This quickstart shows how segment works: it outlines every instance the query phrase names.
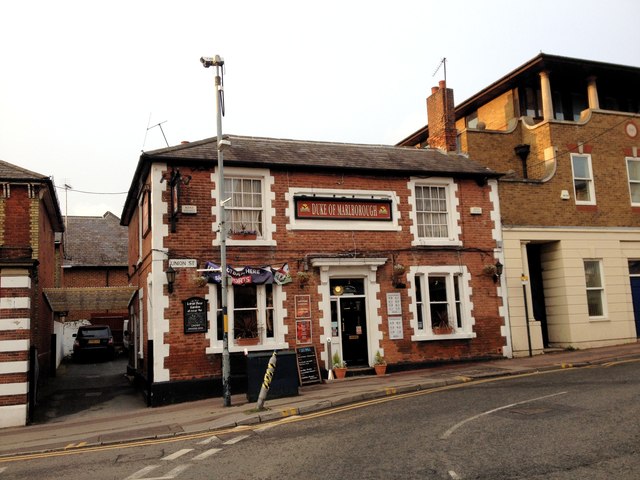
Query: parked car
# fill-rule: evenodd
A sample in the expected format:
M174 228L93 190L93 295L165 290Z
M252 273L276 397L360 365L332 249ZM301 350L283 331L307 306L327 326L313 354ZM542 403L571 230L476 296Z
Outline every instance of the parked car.
M79 327L77 334L74 335L75 339L73 347L73 353L74 359L79 359L91 355L99 355L106 356L111 359L115 357L115 349L113 336L110 327L106 325L89 325Z

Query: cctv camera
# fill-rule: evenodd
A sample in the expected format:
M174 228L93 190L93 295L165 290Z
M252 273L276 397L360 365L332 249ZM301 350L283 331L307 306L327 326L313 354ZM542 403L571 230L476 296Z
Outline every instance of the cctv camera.
M204 67L207 68L211 66L222 66L224 63L223 59L219 56L217 55L214 57L201 57L200 60Z

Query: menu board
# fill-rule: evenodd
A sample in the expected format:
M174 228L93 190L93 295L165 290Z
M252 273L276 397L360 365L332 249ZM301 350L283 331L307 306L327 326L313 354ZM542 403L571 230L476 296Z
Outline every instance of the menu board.
M184 333L201 333L207 331L207 300L200 297L192 297L183 301L184 317Z
M304 385L322 382L316 355L315 346L296 347L296 354L299 378L301 385Z

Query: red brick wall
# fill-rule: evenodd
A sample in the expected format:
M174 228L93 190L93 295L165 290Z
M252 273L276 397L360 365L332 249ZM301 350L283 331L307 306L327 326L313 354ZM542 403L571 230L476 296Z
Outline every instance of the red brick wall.
M4 236L4 246L15 247L23 247L32 246L31 241L30 220L31 216L30 207L30 200L28 197L28 191L25 185L10 185L10 197L5 199Z
M294 279L301 260L310 252L331 254L356 251L362 256L390 258L388 262L378 269L377 278L381 288L379 299L381 303L379 314L383 319L384 339L380 345L391 363L425 361L437 359L468 358L500 354L505 341L500 329L504 319L497 314L501 301L492 278L481 273L487 263L494 264L491 211L488 185L479 186L474 180L458 181L463 248L411 248L408 176L402 178L322 173L272 171L275 181L273 186L276 230L273 235L278 247L256 245L250 248L227 245L227 262L231 265L280 265L288 261ZM470 340L450 340L418 342L411 341L408 289L398 290L392 286L392 255L403 265L466 265L471 273L473 312L476 322L474 330L478 337ZM398 232L287 230L289 204L285 197L291 187L310 187L331 189L395 191L399 195L400 225L403 229ZM210 345L203 334L183 334L182 300L192 296L204 296L208 288L197 286L192 269L177 269L177 277L165 316L170 319L170 331L164 337L170 348L170 355L164 362L173 380L220 375L219 359L212 360L204 351ZM193 170L181 165L181 174L192 176L191 182L182 189L182 203L197 206L198 215L179 215L177 231L166 238L164 245L174 258L192 258L219 262L219 248L211 246L216 236L212 225L217 221L210 213L215 204L211 196L211 171ZM309 285L303 289L297 282L282 287L287 291L286 309L289 315L284 320L290 332L285 341L295 347L294 295L300 293L311 294L314 342L319 352L325 348L320 342L321 329L317 327L317 319L330 313L316 311L320 298L316 288L319 278L314 271ZM386 292L400 291L403 305L404 340L388 340L386 305ZM470 215L470 207L482 207L483 215ZM162 194L165 201L169 200L169 188ZM163 221L169 223L168 214ZM166 270L167 262L161 267Z

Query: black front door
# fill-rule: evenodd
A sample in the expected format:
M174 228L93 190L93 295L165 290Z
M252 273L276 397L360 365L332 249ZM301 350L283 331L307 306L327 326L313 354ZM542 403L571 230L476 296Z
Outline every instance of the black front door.
M340 308L342 347L344 359L348 367L363 366L368 365L368 357L366 319L365 298L361 297L342 297L339 301Z

